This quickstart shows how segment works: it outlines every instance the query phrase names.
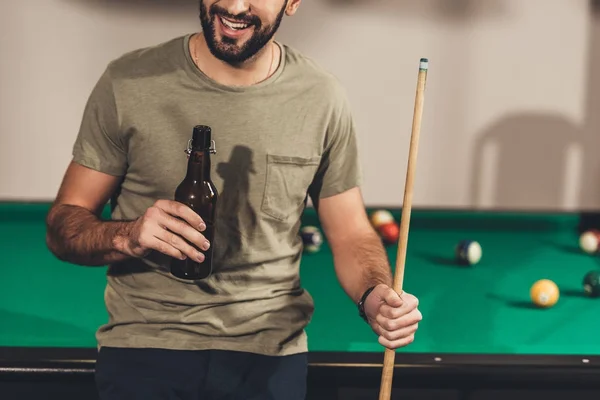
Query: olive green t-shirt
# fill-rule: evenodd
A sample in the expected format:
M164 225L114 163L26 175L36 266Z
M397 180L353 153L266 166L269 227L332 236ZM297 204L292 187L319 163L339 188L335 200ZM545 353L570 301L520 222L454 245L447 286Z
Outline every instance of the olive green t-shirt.
M307 351L306 327L313 313L313 300L301 284L299 268L303 245L299 235L300 219L309 197L317 206L319 199L341 193L361 184L355 128L344 92L336 79L298 51L278 43L282 51L281 64L269 79L250 87L229 87L212 80L197 68L189 55L189 34L155 46L130 52L111 62L95 86L86 105L80 130L73 148L74 162L122 179L114 198L112 219L131 220L140 216L159 199L173 199L176 187L185 176L187 164L185 150L195 125L209 125L212 129L217 152L211 158L211 177L219 193L214 250L214 274L205 280L189 281L179 279L169 274L169 257L155 251L143 259L131 259L108 266L105 300L110 319L97 332L98 346L163 348L170 349L221 349L275 355L283 355Z

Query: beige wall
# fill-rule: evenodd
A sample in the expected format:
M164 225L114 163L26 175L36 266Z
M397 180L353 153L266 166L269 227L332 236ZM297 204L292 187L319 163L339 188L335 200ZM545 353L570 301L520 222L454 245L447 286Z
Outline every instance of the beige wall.
M284 22L279 39L304 51L336 74L347 87L359 129L365 175L364 196L367 204L401 205L413 110L418 58L425 56L431 59L414 197L414 206L574 209L600 207L600 164L595 160L600 152L595 93L600 91L600 32L594 23L589 0L369 0L305 0L297 16ZM71 0L27 0L0 3L0 199L52 199L68 160L87 95L108 61L131 49L152 44L197 29L197 1Z

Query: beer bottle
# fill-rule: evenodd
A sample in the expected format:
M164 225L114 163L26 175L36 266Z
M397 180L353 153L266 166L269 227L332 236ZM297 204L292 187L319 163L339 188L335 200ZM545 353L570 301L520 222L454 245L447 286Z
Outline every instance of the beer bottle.
M211 138L211 127L200 125L194 127L192 138L188 143L188 148L186 152L189 156L186 176L176 189L174 199L188 206L198 214L204 221L206 228L202 233L210 243L210 248L206 251L199 249L205 256L205 260L201 263L187 258L185 260L171 259L171 273L178 278L193 280L206 278L211 275L213 258L215 214L218 192L211 179L210 171L211 167L210 154L216 153L214 142Z

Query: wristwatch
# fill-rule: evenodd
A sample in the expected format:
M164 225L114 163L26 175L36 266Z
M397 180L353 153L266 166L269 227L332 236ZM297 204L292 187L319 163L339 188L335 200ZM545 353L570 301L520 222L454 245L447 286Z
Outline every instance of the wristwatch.
M375 286L372 286L364 292L364 293L357 304L360 317L366 322L369 323L368 318L366 315L364 308L364 304L368 296L375 288Z

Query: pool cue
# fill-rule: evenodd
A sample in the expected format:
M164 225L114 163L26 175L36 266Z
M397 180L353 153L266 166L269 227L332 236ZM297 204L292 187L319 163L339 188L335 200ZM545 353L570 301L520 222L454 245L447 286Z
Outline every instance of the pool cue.
M396 264L393 285L393 289L401 295L403 282L411 211L418 146L421 126L424 98L428 68L428 59L422 58L420 61L413 118L411 138L409 152L404 195L400 225L400 231ZM387 348L385 350L379 400L389 400L391 396L391 388L393 377L395 351Z

